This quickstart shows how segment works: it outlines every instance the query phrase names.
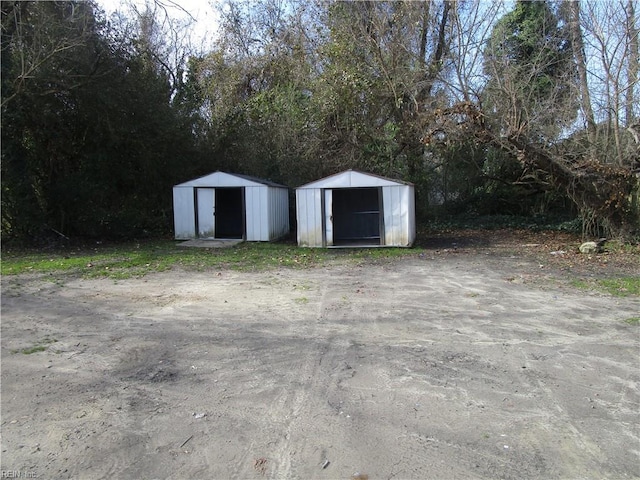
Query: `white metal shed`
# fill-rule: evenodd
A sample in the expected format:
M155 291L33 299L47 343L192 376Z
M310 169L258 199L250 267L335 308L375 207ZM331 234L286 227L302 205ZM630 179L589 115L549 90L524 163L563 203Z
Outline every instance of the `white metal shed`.
M379 246L409 247L414 243L416 231L415 222L415 196L413 184L353 170L348 170L296 188L297 241L299 246L315 247Z
M175 239L211 238L222 239L243 239L249 241L272 241L287 235L289 231L289 189L282 185L253 177L218 171L205 176L173 186Z

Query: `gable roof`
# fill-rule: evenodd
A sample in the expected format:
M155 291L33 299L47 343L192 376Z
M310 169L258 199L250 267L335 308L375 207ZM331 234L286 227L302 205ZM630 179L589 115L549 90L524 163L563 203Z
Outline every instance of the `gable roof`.
M232 187L255 186L267 186L281 188L289 188L285 186L277 183L251 176L240 174L221 172L223 171L217 171L210 174L175 185L177 187Z
M404 185L414 185L409 182L399 181L369 173L365 173L350 169L298 187L298 189L333 188L346 188L369 187Z

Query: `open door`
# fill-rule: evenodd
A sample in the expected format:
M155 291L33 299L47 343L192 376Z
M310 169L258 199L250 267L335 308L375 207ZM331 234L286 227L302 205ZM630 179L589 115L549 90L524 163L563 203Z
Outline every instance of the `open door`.
M214 201L215 205L215 238L224 239L242 239L245 235L245 211L243 189L242 187L233 187L231 188L216 188Z
M215 224L214 220L215 200L215 189L211 188L195 188L196 198L196 230L199 238L215 238Z
M347 188L333 189L331 203L332 220L331 224L333 245L338 246L366 246L383 245L384 231L382 208L382 198L381 189L377 187L365 187L363 188Z

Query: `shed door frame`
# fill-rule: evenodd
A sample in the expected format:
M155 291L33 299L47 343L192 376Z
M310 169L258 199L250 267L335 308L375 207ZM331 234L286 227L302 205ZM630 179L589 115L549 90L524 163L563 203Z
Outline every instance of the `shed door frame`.
M322 189L321 197L322 201L323 239L324 246L385 246L384 204L383 191L382 187L343 187L332 189ZM353 241L345 240L342 241L338 240L340 244L336 244L336 226L334 220L334 210L335 204L334 191L345 191L347 190L363 190L376 190L377 200L378 225L377 230L380 239L375 243L369 243L363 236L362 240L353 239ZM374 213L372 212L353 212L354 214L363 213ZM372 238L378 238L377 236Z
M194 187L195 231L197 238L222 238L217 230L216 203L217 191L222 190L239 190L241 201L241 230L239 238L246 239L246 212L245 191L244 187ZM211 211L211 216L208 215L207 211Z
M323 230L323 240L324 246L334 246L333 237L333 216L332 189L322 189L322 208Z

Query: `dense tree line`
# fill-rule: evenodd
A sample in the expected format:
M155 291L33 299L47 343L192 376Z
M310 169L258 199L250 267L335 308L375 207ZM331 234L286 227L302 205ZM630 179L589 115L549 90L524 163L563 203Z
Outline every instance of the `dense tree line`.
M59 1L53 2L2 1L2 236L34 237L51 231L68 236L131 236L167 234L171 227L171 185L219 169L250 174L295 186L350 167L415 182L418 212L427 217L441 211L531 215L565 210L582 218L586 234L640 236L639 182L640 122L638 31L640 27L636 0L514 3L442 0L421 2L257 0L232 0L220 5L221 24L214 45L207 49L190 47L184 40L188 26L172 23L163 0L155 0L142 11L131 9L128 18L107 18L92 2Z
M189 158L197 160L199 154L192 137L190 119L181 113L178 96L166 70L161 69L142 32L131 35L122 25L110 26L90 2L2 2L2 234L33 238L57 232L66 236L119 236L163 233L171 221L171 207L167 193L182 174L190 171Z

